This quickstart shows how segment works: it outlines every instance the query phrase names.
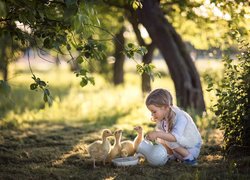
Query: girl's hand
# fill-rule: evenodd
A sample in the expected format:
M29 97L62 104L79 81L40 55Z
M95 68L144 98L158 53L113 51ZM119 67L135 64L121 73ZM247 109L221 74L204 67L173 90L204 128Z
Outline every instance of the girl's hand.
M153 141L157 139L157 132L155 131L151 131L153 132L149 132L146 137L148 140Z
M156 120L152 117L151 116L151 121L154 122L156 122Z

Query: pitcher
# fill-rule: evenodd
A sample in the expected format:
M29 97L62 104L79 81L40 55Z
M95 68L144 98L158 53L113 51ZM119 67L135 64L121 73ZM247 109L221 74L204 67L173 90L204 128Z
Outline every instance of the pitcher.
M164 165L168 160L168 155L167 151L163 145L162 144L152 145L154 144L150 141L146 139L144 139L139 145L137 151L137 153L140 153L144 155L146 159L149 163L150 165L157 166Z

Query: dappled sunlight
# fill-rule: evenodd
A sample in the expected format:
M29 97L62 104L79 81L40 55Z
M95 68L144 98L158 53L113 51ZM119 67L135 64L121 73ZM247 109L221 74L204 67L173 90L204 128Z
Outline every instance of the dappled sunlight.
M143 101L141 93L139 89L133 86L125 86L127 87L109 88L95 89L95 88L90 91L87 89L82 89L71 87L73 88L69 89L66 96L58 97L55 93L54 104L50 107L46 106L43 108L36 107L32 110L27 109L24 111L19 113L11 111L6 115L5 119L10 119L15 121L20 125L24 120L25 122L39 120L41 119L49 121L86 121L93 121L97 120L100 115L106 115L111 116L116 114L117 112L124 113L130 112L135 107L140 106L141 102ZM43 100L39 97L31 97L36 102ZM40 96L40 91L35 94Z
M150 117L144 103L145 100L140 90L140 78L138 74L126 74L125 77L127 83L123 86L113 87L112 85L105 82L104 78L96 75L96 86L89 85L83 88L80 87L78 80L69 70L62 67L49 72L38 74L43 76L44 79L49 82L54 102L51 107L45 106L43 101L41 92L33 92L28 89L29 85L32 81L30 73L22 73L22 76L18 76L10 81L14 86L12 92L13 95L12 100L16 104L12 107L11 107L4 118L5 123L6 122L12 121L20 125L24 122L44 120L49 121L83 121L85 122L98 121L98 117L102 115L109 116L116 116L117 113L122 114L126 113L128 114L118 118L116 126L122 126L122 124L129 124L128 127L136 125L141 123L146 124L150 123ZM175 94L173 82L171 81L170 77L156 78L152 83L152 88L158 88L160 87L169 89L174 94ZM205 120L200 120L197 126L205 126ZM206 102L210 101L208 93L204 91ZM164 61L157 61L158 64L164 65ZM128 64L133 64L134 68L136 67L131 60ZM174 95L174 103L176 101Z
M201 135L203 139L203 144L207 146L211 146L212 150L214 149L221 150L221 149L223 145L223 131L218 129L211 129L209 128L206 130L201 131Z
M3 126L9 125L14 127L29 128L40 122L57 123L68 123L73 124L79 122L90 133L94 132L103 128L119 129L123 129L126 136L136 136L132 128L140 124L144 129L145 133L153 129L152 122L149 120L151 115L145 105L145 96L143 97L140 88L141 80L139 75L135 73L127 73L125 76L125 85L115 87L109 83L105 82L105 79L99 75L95 75L96 86L89 85L83 88L80 87L77 77L69 71L69 69L64 67L60 67L50 71L40 72L37 74L43 76L43 78L49 81L54 101L51 107L43 104L41 92L33 92L27 89L31 80L29 71L11 80L11 83L15 85L12 91L13 96L12 99L16 105L9 109L1 122ZM202 134L206 142L211 142L213 138L209 136L213 133L207 130L215 121L211 123L211 113L208 109L208 115L203 117L194 117L196 123ZM152 88L167 88L175 95L173 83L169 76L157 78L152 82ZM207 61L197 61L198 68L204 70L211 68L216 69L220 68L221 63L217 61L209 61L210 66L207 66ZM210 101L211 96L208 92L204 91L205 101ZM135 65L133 61L127 61L126 64L130 66L135 71ZM156 66L166 66L164 61L158 60ZM30 104L28 107L24 104ZM174 95L174 103L176 101Z
M24 167L25 171L34 170L42 173L56 169L58 174L65 173L72 174L77 168L78 173L83 174L92 169L92 162L86 150L87 145L97 140L101 140L101 132L104 128L108 128L112 131L119 129L123 130L122 140L133 140L136 136L136 132L133 128L138 125L142 126L145 134L154 129L155 124L150 120L151 114L145 105L145 96L141 93L140 86L141 80L139 75L133 72L125 75L126 84L115 87L100 76L96 74L96 86L89 85L83 88L80 87L78 80L69 70L63 68L53 71L44 73L40 72L44 79L49 81L54 101L52 106L45 105L43 101L41 92L34 92L29 90L30 76L28 71L22 76L18 76L10 81L14 86L12 90L12 99L15 104L9 108L0 123L3 128L0 134L0 147L4 152L0 157L5 163L12 162L20 163L33 162ZM195 114L191 114L201 133L203 140L203 144L200 157L198 161L201 167L205 168L204 173L214 165L219 167L223 162L222 150L223 140L223 131L215 129L217 120L216 116L208 109L207 113L200 117ZM167 74L161 78L156 78L152 84L152 88L167 88L175 95L173 82ZM120 171L109 164L102 166L101 162L98 162L102 169L95 172L105 171L106 175L102 179L114 179L125 176L125 174L115 172L114 171ZM151 175L150 174L157 170L142 162L138 168L128 167L130 173ZM160 169L158 173L166 171L169 172L176 172L176 170L186 170L186 166L182 166L180 162L174 162L165 166L163 171ZM210 101L213 96L206 91L204 91L205 102ZM192 177L190 173L185 173L179 176L181 179L184 176ZM109 140L113 145L114 137L110 137ZM220 68L215 61L215 69ZM198 67L207 68L202 63ZM199 177L199 172L193 172ZM165 64L162 61L157 63ZM166 177L163 172L162 177ZM11 151L7 149L16 149Z
M195 65L198 71L201 73L205 71L212 70L216 72L222 72L222 71L224 67L221 61L221 60L216 59L212 60L213 59L208 59L206 60L201 60L195 61Z
M85 145L75 145L71 151L66 152L56 159L51 161L52 166L56 167L61 166L65 163L71 158L73 158L78 159L78 160L83 162L85 157L89 155L85 155L87 154L86 149L84 146Z
M75 0L52 0L38 1L11 0L0 2L0 151L0 179L102 179L106 180L121 179L175 179L179 180L218 179L250 179L250 151L247 139L248 100L247 93L249 89L248 77L250 10L248 1L230 0L223 1L205 0L178 1L174 0L79 1ZM173 97L158 96L163 102L156 103L159 98L152 93L152 108L146 106L145 102L150 92L158 88L167 89ZM136 160L137 165L125 166L116 164L112 159L125 156L130 157L119 161ZM167 148L167 162L153 166L149 159L157 160L156 155L161 159ZM173 111L167 107L160 107L167 104L179 107L192 117L193 121L181 112ZM166 146L160 144L159 137L169 141ZM141 144L144 139L148 145L148 149ZM150 131L166 130L166 134ZM173 156L167 145L172 146ZM177 148L176 144L183 146L183 148ZM147 154L140 150L146 150Z
M211 130L208 137L208 142L212 144L217 144L222 145L223 141L223 131L218 129L213 129L215 130Z
M210 162L212 161L216 162L217 160L217 162L223 160L223 156L221 155L206 155L208 156L204 156L200 159L203 161L206 161L206 163L210 163L208 162L212 163Z

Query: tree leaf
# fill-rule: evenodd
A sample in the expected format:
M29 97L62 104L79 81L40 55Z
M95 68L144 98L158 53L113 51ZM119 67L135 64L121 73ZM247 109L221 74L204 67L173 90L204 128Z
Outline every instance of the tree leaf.
M44 91L44 95L43 98L44 102L47 102L48 101L48 97L46 93Z
M38 84L36 83L32 83L30 86L31 91L32 90L35 90L37 88Z
M87 85L88 84L88 80L84 78L83 77L80 83L81 87L83 87Z
M38 83L40 86L44 86L44 88L47 84L43 81L40 80Z
M95 81L93 77L89 77L88 79L92 85L95 85Z
M80 64L84 61L83 60L82 56L78 56L76 60L77 63Z

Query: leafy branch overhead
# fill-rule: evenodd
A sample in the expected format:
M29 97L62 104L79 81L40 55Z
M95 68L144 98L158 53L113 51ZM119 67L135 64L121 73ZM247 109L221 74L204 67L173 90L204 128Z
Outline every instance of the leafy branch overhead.
M142 64L142 65L138 63L137 62L134 58L136 54L143 56L148 52L146 48L147 47L141 46L136 46L132 43L129 43L129 44L125 46L124 54L129 58L131 58L137 63L136 68L137 72L141 75L144 73L148 74L153 82L155 76L161 77L161 74L159 73L155 73L153 72L155 68L155 67L152 63L148 64Z
M56 53L58 58L61 55L68 60L69 63L77 64L79 68L75 72L76 76L81 79L80 84L83 87L90 83L94 85L95 81L91 74L90 70L82 63L89 64L95 61L99 62L103 62L107 60L107 49L104 43L99 39L98 32L105 33L116 41L118 41L112 33L101 25L98 15L92 3L85 1L70 0L64 1L40 1L36 0L32 1L18 0L14 0L1 3L5 8L3 12L1 12L1 27L4 33L9 35L14 41L18 41L23 47L23 49L27 49L31 47L41 51L52 51ZM135 61L135 55L138 54L142 56L147 53L147 49L142 46L137 46L131 43L129 43L123 52L127 57L133 59L137 65L137 71L141 74L145 73L149 74L152 80L154 75L153 70L155 68L152 64L148 65L141 65ZM30 85L30 90L35 90L39 89L43 91L43 98L45 102L52 104L52 97L47 84L33 73L31 69L32 78L35 82ZM140 0L129 0L126 3L135 10L142 7L142 4Z
M130 58L134 59L135 54L137 53L143 56L144 55L147 53L147 49L143 46L136 46L132 43L130 43L125 46L124 54L129 58Z
M137 64L136 66L137 72L141 75L145 73L149 75L151 80L154 81L154 77L158 77L161 78L161 73L159 72L154 72L154 70L156 67L151 63L149 64L142 64L144 65Z

